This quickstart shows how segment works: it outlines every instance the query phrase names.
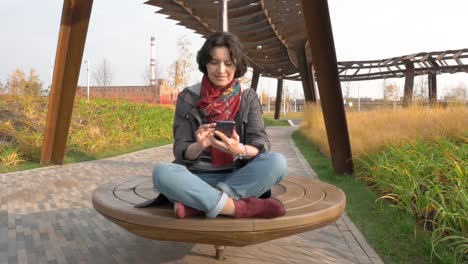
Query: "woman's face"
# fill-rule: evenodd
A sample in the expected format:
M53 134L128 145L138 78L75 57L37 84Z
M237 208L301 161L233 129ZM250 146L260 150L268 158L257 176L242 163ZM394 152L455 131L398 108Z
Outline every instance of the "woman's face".
M230 56L230 50L226 47L214 47L211 52L212 59L206 65L208 77L211 82L215 88L223 88L230 84L231 81L233 80L236 69L235 65Z

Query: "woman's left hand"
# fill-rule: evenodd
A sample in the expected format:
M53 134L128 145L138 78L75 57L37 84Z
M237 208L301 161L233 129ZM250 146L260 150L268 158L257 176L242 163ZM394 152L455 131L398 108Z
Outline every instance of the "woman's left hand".
M231 138L228 137L223 133L219 131L214 131L214 135L216 135L220 140L216 139L215 136L211 137L211 146L224 152L228 153L232 155L237 155L243 152L245 150L244 149L241 143L240 145L240 140L239 136L236 131L237 130L233 130L233 133Z

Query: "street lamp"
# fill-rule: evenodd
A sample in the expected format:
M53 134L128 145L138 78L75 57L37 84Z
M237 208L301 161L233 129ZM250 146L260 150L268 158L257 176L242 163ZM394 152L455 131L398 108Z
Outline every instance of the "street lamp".
M86 65L87 69L86 67L87 73L87 99L89 102L90 94L89 78L90 64L89 59L86 59L84 62L87 66Z
M357 111L360 112L361 108L360 97L360 91L359 80L357 85L358 91L357 89L358 93L358 107Z

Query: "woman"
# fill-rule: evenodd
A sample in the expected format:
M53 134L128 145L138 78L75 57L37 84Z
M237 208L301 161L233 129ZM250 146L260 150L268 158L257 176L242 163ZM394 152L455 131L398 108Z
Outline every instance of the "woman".
M262 199L258 198L284 177L287 169L286 159L282 154L269 152L270 144L264 126L260 102L255 91L250 89L242 91L238 79L245 74L247 68L242 46L237 36L224 32L218 32L209 37L197 54L199 69L204 75L201 83L184 89L178 96L173 127L174 141L173 151L175 158L174 163L157 165L153 171L153 183L157 190L174 202L175 214L177 218L181 218L202 215L213 218L220 214L237 218L247 218L251 217L272 218L285 215L284 205L279 200L272 198ZM231 139L215 129L216 121L235 120L235 127Z

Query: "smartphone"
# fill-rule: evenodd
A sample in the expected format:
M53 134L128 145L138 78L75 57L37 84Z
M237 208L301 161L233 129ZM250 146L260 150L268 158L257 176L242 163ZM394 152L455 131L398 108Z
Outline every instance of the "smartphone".
M232 137L232 135L235 125L235 121L216 121L216 125L215 130L218 131L222 132L225 135L230 138ZM219 138L215 136L218 140L219 140Z

